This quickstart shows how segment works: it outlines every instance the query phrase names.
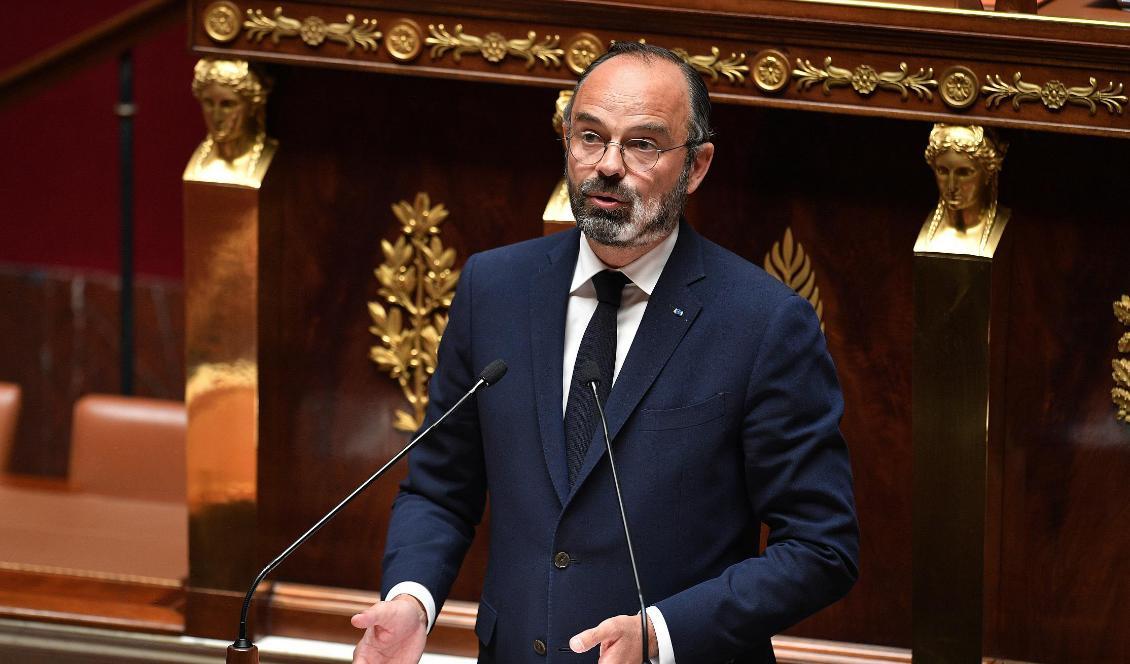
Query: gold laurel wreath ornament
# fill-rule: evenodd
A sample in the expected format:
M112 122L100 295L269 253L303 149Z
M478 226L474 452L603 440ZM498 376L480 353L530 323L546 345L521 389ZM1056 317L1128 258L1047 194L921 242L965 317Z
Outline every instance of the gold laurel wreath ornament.
M440 238L440 226L449 214L442 204L432 206L428 193L417 193L414 204L402 201L393 205L391 209L402 225L402 234L393 243L382 239L381 246L385 261L374 271L380 286L377 294L381 300L367 303L372 321L370 332L381 341L370 349L370 359L399 383L413 412L396 409L393 427L399 431L412 432L421 427L428 402L427 383L435 369L440 339L446 326L448 313L460 271L453 269L457 252L444 246Z

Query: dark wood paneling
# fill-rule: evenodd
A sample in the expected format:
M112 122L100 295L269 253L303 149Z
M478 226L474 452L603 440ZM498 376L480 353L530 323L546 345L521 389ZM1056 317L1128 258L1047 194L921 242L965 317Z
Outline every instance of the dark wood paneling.
M1009 228L1015 243L1009 334L1007 343L1005 460L1000 633L1002 652L1019 659L1047 662L1100 663L1130 660L1130 563L1130 531L1124 527L1130 498L1130 426L1116 422L1110 397L1111 365L1119 330L1110 305L1130 289L1130 248L1124 187L1130 176L1124 143L1025 134L1016 140L1006 165L1014 220Z
M0 356L0 380L18 383L23 391L23 403L9 471L65 477L68 467L71 412L75 399L86 393L116 393L119 389L119 288L117 279L108 274L52 270L10 265L0 267L0 312L0 337L6 345ZM177 400L183 398L184 373L183 362L184 333L183 290L179 282L144 278L135 283L135 395Z
M406 407L399 388L368 359L373 342L366 302L375 299L378 285L372 270L383 261L379 242L397 237L401 229L389 206L423 191L452 211L443 229L443 242L458 252L460 265L471 252L541 235L541 213L563 167L550 123L555 91L296 69L278 70L271 129L285 139L265 183L263 194L263 260L261 338L260 555L265 563L408 441L407 436L391 429L394 409ZM277 571L280 580L376 589L389 507L404 467L392 471ZM452 598L476 600L486 561L483 542L474 545ZM514 108L541 109L519 114L507 111Z

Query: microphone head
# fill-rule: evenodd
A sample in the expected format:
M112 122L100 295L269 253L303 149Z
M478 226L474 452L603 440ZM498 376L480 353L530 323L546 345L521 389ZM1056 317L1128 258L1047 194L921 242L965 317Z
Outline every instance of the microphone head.
M492 385L502 378L506 373L508 368L505 362L501 359L496 359L485 367L479 375L479 379L483 381L488 386Z
M585 384L594 383L592 382L600 383L602 379L600 370L596 362L592 360L587 360L576 367L574 379Z

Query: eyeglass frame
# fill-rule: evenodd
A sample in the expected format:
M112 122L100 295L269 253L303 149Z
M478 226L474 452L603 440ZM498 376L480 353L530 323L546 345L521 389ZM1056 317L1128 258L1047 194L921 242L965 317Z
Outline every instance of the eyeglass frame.
M664 153L682 148L693 149L704 144L708 141L688 141L682 144L668 148L656 148L656 158L654 163L646 169L640 170L630 167L625 152L625 143L633 141L646 141L650 139L629 139L625 141L603 141L604 146L600 155L596 160L589 163L584 162L573 153L570 147L570 143L573 133L571 129L563 138L557 139L564 142L568 153L582 165L589 166L599 164L607 154L608 145L616 145L620 151L621 160L624 164L625 168L637 173L645 173L653 170ZM589 132L599 135L591 130L582 130L582 133Z

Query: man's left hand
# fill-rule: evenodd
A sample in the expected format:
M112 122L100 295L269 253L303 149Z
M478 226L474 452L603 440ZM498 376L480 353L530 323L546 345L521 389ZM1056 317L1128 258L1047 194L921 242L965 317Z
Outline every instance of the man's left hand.
M633 616L621 615L605 620L595 627L584 631L571 638L569 644L571 649L577 653L585 652L598 645L600 646L598 664L640 664L641 651L641 628L639 614ZM652 623L648 618L648 657L653 658L658 657L658 646Z

